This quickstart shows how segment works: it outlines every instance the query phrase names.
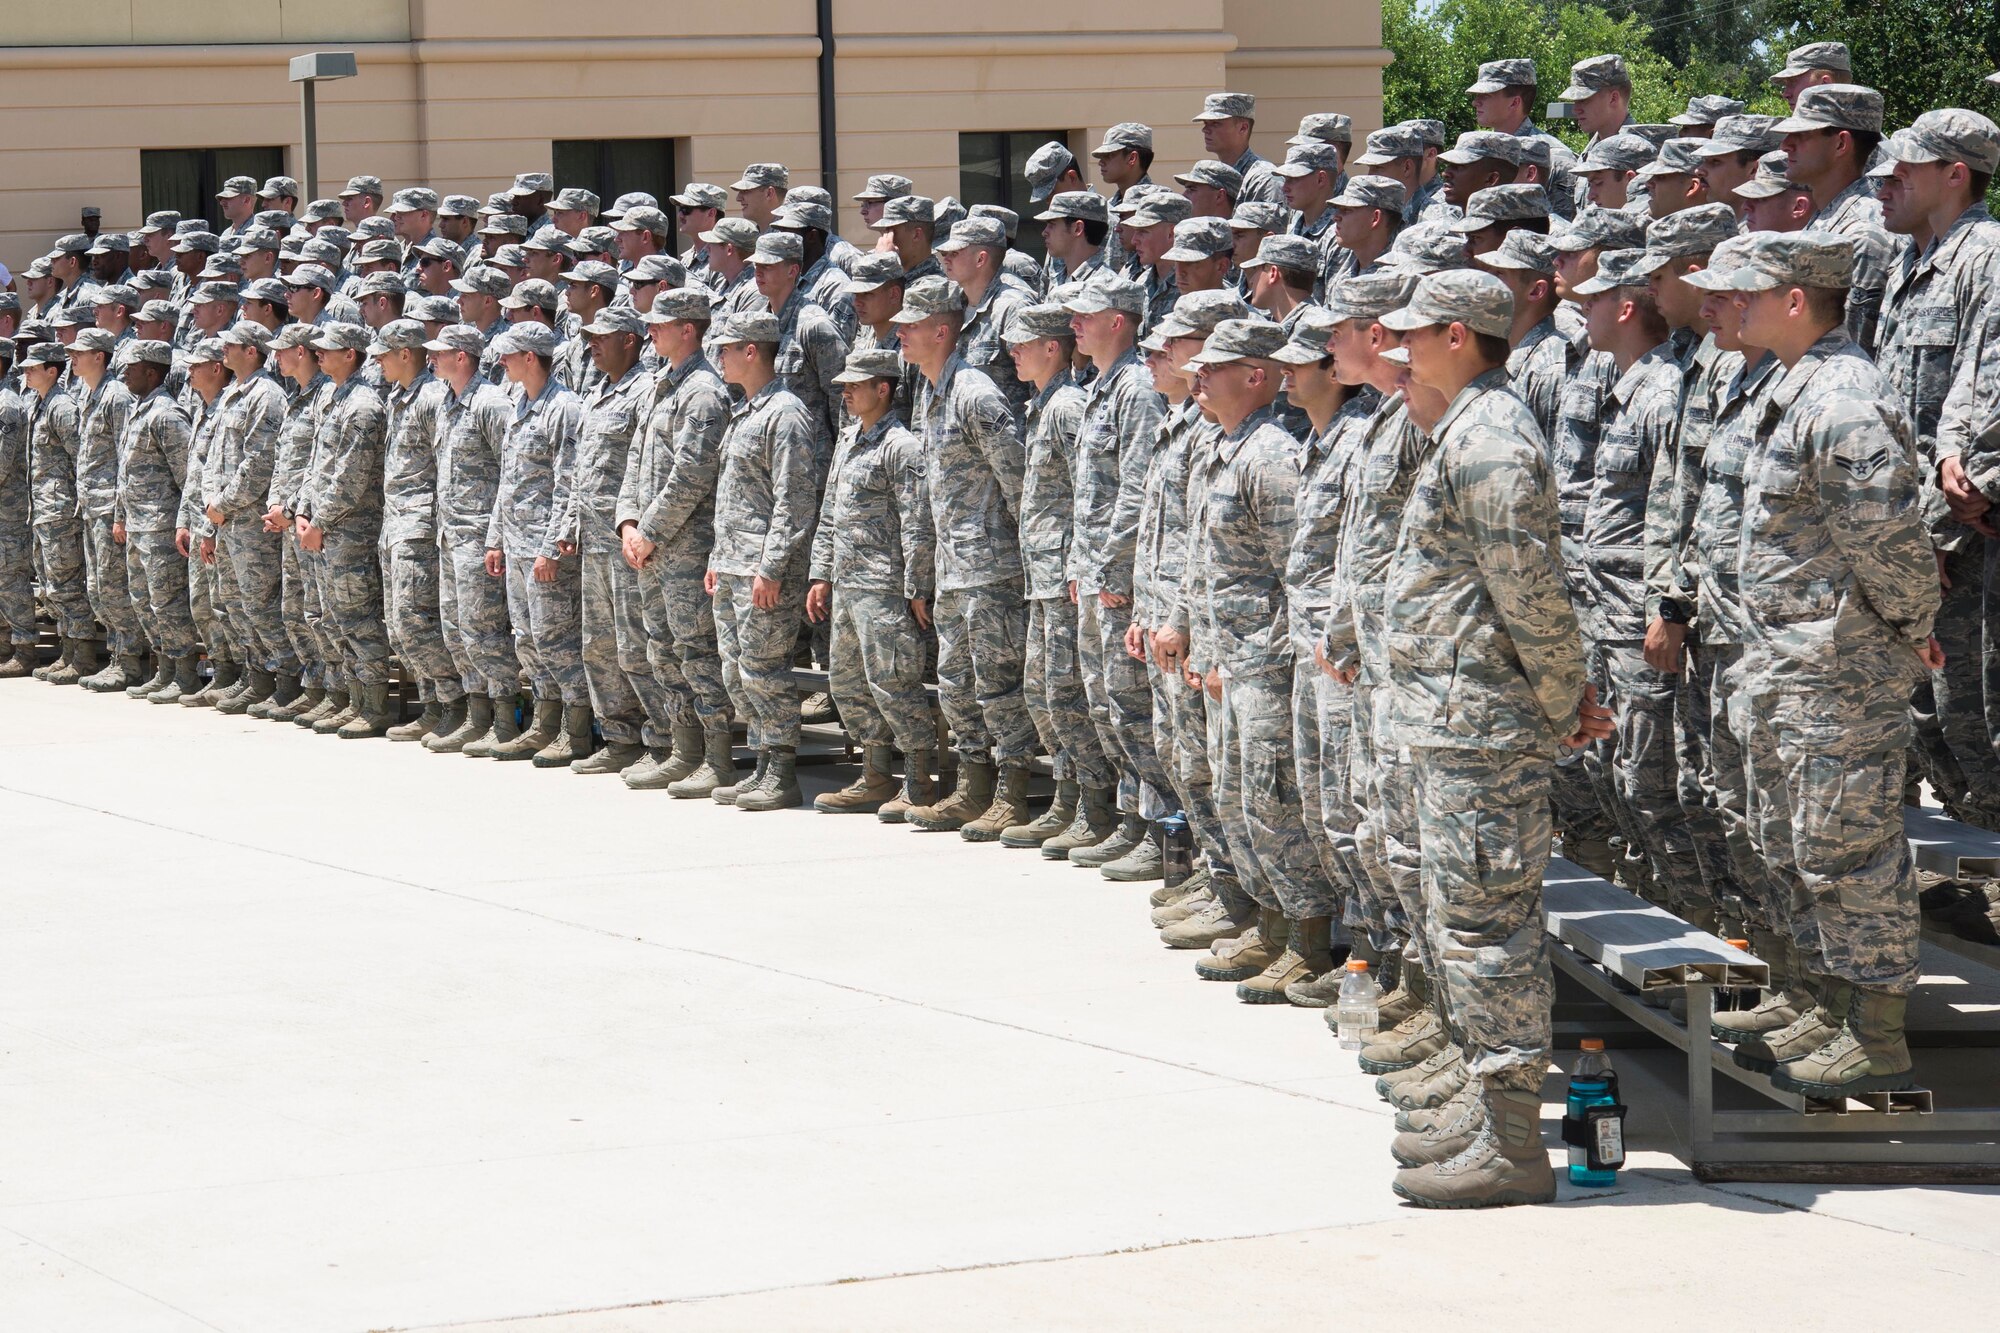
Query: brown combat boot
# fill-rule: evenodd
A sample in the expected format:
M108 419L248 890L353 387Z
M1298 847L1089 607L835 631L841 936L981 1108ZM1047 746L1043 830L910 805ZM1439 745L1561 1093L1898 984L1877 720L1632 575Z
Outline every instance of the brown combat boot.
M1398 1171L1393 1187L1397 1194L1421 1207L1449 1210L1551 1202L1556 1197L1556 1183L1540 1133L1541 1100L1538 1093L1487 1087L1482 1094L1483 1119L1471 1143L1457 1155L1443 1162L1430 1162Z
M589 755L592 750L592 710L589 704L562 706L561 724L554 738L544 747L532 755L532 764L538 768L568 768L574 761Z
M940 798L937 785L931 774L932 757L929 751L914 751L905 754L905 776L897 794L883 803L876 813L878 820L885 823L905 823L909 809L929 807Z
M459 705L449 706L436 731L421 742L426 750L435 753L460 753L467 744L490 732L494 708L493 701L485 694L467 694Z
M277 681L273 673L252 666L246 671L242 688L232 691L215 705L218 712L227 715L240 715L248 713L252 708L268 700L275 690Z
M1400 1167L1409 1167L1446 1161L1470 1147L1484 1122L1483 1082L1474 1076L1468 1079L1458 1092L1438 1107L1399 1111L1397 1118L1399 1131L1392 1142L1390 1153Z
M1217 941L1211 948L1210 954L1198 960L1195 971L1203 980L1232 982L1244 981L1259 974L1281 956L1289 939L1290 924L1279 909L1259 907L1255 927L1231 939Z
M703 743L703 761L688 777L669 784L667 791L674 799L692 799L712 796L718 789L734 784L736 777L731 730L725 725L719 730L705 733Z
M1030 815L1026 797L1031 773L1024 761L1001 769L998 786L984 812L960 829L962 839L972 842L990 842L999 840L1007 829L1025 825Z
M1758 1072L1773 1073L1780 1066L1811 1054L1840 1036L1851 999L1851 987L1835 978L1819 977L1811 979L1816 1001L1794 1022L1776 1030L1743 1039L1732 1051L1732 1059L1741 1067Z
M1324 916L1292 921L1289 940L1283 952L1259 974L1238 984L1237 997L1244 1002L1254 1004L1288 1004L1286 989L1290 984L1309 982L1334 970L1335 962L1331 945L1332 917Z
M739 788L734 804L740 810L756 812L797 807L802 804L802 794L796 779L796 749L791 746L775 746L770 748L762 782L753 789Z
M901 788L891 772L891 746L877 744L865 746L862 770L852 782L842 789L820 795L814 802L814 809L827 813L877 813L886 802L895 798Z
M338 730L337 735L342 739L362 739L379 738L386 734L393 720L388 699L388 686L385 681L357 687L353 717Z
M1450 1044L1450 1038L1441 1017L1435 1010L1426 1008L1417 1012L1388 1030L1379 1032L1376 1040L1363 1048L1357 1058L1363 1072L1384 1075L1412 1068Z
M670 751L650 753L647 757L622 771L621 779L630 790L663 790L693 774L701 765L703 758L703 733L698 726L676 726L672 727L672 747Z
M1776 1087L1817 1099L1837 1099L1863 1092L1901 1090L1914 1086L1912 1071L1913 1064L1905 1033L1907 997L1872 988L1854 987L1845 1025L1836 1037L1812 1053L1780 1065L1771 1078Z
M1053 802L1042 815L1032 821L1005 828L998 839L1002 846L1013 848L1039 847L1068 828L1075 818L1079 799L1078 783L1070 780L1059 780Z
M1114 807L1114 789L1080 786L1075 817L1066 829L1041 843L1041 854L1046 859L1066 861L1073 850L1093 846L1111 836L1118 826L1118 815Z
M458 752L465 757L480 758L495 758L501 749L515 743L522 734L512 696L493 700L486 730L465 743Z
M957 831L978 818L992 802L996 773L991 760L961 757L958 767L957 783L952 793L936 805L910 808L905 815L905 822L923 831Z
M425 702L417 717L389 728L386 733L387 738L393 742L417 742L438 731L448 706L434 698Z
M555 741L560 733L563 709L562 700L537 698L534 702L530 727L525 731L516 732L505 744L496 741L490 748L490 757L506 762L532 760L538 752ZM474 746L468 746L465 752L472 757L487 757L474 752Z

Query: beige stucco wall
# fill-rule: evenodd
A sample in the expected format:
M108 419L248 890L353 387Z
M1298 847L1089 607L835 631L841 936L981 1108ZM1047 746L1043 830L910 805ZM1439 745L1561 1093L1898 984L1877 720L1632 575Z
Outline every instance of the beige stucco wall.
M98 0L66 5L0 0L0 234L0 259L16 270L93 204L103 209L106 229L138 224L140 149L285 144L292 173L302 170L297 88L286 80L287 58L314 49L354 50L359 77L320 86L320 193L359 172L483 196L521 170L548 169L551 139L658 136L686 140L685 176L727 184L745 161L784 160L799 184L819 180L813 0L761 0L755 33L735 29L752 7L668 0L338 0ZM1346 110L1362 133L1379 123L1381 50L1377 0L1122 0L1090 6L1059 0L912 7L906 0L835 0L836 70L842 228L860 229L846 199L870 172L901 171L932 195L958 192L958 132L1063 127L1092 137L1117 120L1142 120L1156 127L1157 179L1201 156L1200 135L1190 120L1204 92L1230 87L1260 96L1256 147L1274 158L1305 111Z

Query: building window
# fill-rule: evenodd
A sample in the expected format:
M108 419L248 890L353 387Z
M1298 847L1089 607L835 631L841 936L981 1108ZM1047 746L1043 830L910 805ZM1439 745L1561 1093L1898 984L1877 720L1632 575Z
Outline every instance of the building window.
M1039 228L1032 217L1041 207L1029 204L1025 173L1027 160L1039 146L1052 140L1070 146L1070 133L1064 130L960 133L959 137L960 179L959 198L969 208L976 204L995 204L1012 210L1021 218L1014 246L1039 260L1045 255Z
M601 207L609 208L621 194L644 191L659 201L671 225L675 216L669 198L676 190L674 142L669 139L607 139L552 142L552 171L556 188L583 188L598 195ZM669 240L669 251L681 248L676 235Z
M141 150L142 214L165 210L177 211L185 218L208 219L212 230L219 231L224 225L215 196L225 181L236 176L252 176L260 183L285 172L283 147L236 147L232 148Z

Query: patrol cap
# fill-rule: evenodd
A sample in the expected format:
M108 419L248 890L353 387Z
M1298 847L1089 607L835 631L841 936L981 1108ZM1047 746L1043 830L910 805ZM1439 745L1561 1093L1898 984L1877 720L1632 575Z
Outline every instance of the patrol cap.
M135 311L142 303L139 292L133 287L125 284L108 284L98 287L92 298L93 305L116 305Z
M479 215L480 205L477 199L471 196L462 194L447 194L441 198L437 212L439 217L475 218Z
M0 314L9 313L18 314L22 312L22 303L19 295L12 291L0 290ZM0 342L9 342L8 338L0 338Z
M217 281L230 278L232 291L234 287L234 280L241 277L241 264L234 254L218 253L209 257L197 279L198 282Z
M1558 252L1573 253L1594 250L1641 247L1644 243L1646 219L1640 215L1626 210L1605 209L1594 205L1586 205L1578 211L1570 226L1559 235L1551 236L1551 244Z
M337 199L328 198L310 201L299 216L300 223L333 222L341 220L344 216L343 209Z
M390 214L417 211L436 211L440 201L436 192L425 187L410 187L396 192L391 201L384 211Z
M20 348L17 340L0 339L0 346L5 348L5 355L11 358L17 355L21 365L33 365L61 366L65 364L67 356L77 350L82 338L81 333L68 349L56 342L43 342Z
M1369 174L1358 174L1349 177L1344 188L1331 202L1331 206L1339 208L1371 208L1400 214L1407 203L1407 190L1403 183L1391 177Z
M1406 369L1410 366L1408 349L1404 346L1399 345L1383 350L1379 355L1379 359Z
M902 283L906 274L900 259L893 251L877 252L865 252L854 261L851 272L847 275L846 288L851 293L872 292L890 283Z
M552 174L544 172L527 172L517 174L509 193L511 197L519 198L540 194L553 194L555 189Z
M275 278L263 278L247 283L241 290L241 299L261 301L282 307L288 304L290 295L285 283Z
M305 263L281 280L290 287L316 287L331 294L338 288L338 280L332 270L319 263Z
M277 252L283 249L283 238L277 231L271 228L259 226L251 226L240 231L235 238L234 247L238 253L255 250Z
M358 296L362 298L373 296L403 296L408 288L399 272L380 272L365 276L361 281L358 288Z
M502 268L525 268L527 261L526 251L521 244L502 244L490 255L490 263Z
M677 321L707 323L711 319L713 307L713 293L707 287L699 285L682 285L663 291L656 295L650 311L642 318L647 325Z
M1290 340L1282 327L1272 320L1260 319L1231 319L1218 324L1208 336L1201 351L1195 354L1188 364L1192 366L1210 366L1248 359L1271 360Z
M687 280L685 265L675 256L663 253L655 253L642 258L624 275L632 286L662 284L669 288L684 286Z
M1215 121L1233 118L1254 118L1256 100L1254 94L1231 92L1212 93L1205 97L1202 111L1191 119L1196 122Z
M185 363L190 366L200 364L220 364L224 358L226 345L221 337L212 336L200 338L184 352Z
M727 316L713 328L709 339L719 345L731 345L751 343L777 344L781 338L779 325L775 316L767 312L738 311Z
M531 353L541 357L553 357L559 345L558 335L552 327L531 321L526 321L511 325L494 339L490 349L499 357L522 353Z
M953 224L949 236L934 247L937 252L951 252L977 246L1004 250L1007 240L1004 225L996 219L968 217Z
M92 244L90 238L81 233L73 233L60 236L54 244L52 254L82 255L88 253Z
M1888 151L1898 162L1919 163L1941 163L1962 162L1973 170L1991 175L2000 167L2000 126L1982 114L1961 108L1943 108L1924 112L1905 130L1889 141Z
M1186 197L1169 190L1162 189L1146 195L1129 216L1128 225L1140 229L1161 224L1176 224L1189 218L1192 213L1192 204Z
M1510 87L1522 86L1535 87L1538 83L1533 59L1521 58L1507 58L1479 64L1476 81L1464 90L1469 96L1501 92Z
M1745 113L1747 103L1718 94L1695 95L1689 99L1686 112L1669 118L1670 123L1680 126L1713 126L1725 117Z
M1550 216L1550 204L1545 190L1539 183L1493 185L1476 191L1468 197L1463 215L1448 224L1451 232L1467 234L1489 226Z
M453 323L439 330L435 338L420 342L422 347L428 352L462 352L475 357L480 356L485 350L486 340L482 332L476 328L462 323ZM419 335L423 333L422 327L418 326Z
M162 299L148 300L135 314L135 321L144 323L157 322L173 322L177 320L178 314L172 302Z
M1055 183L1063 174L1076 166L1075 156L1065 145L1057 141L1048 141L1033 151L1025 164L1024 175L1029 187L1029 201L1037 204L1048 198L1054 191Z
M1402 124L1386 126L1369 134L1365 142L1365 151L1353 159L1353 165L1360 167L1383 165L1402 159L1422 157L1425 145L1422 131L1407 122Z
M1272 354L1272 359L1288 366L1302 366L1313 365L1328 355L1329 340L1337 323L1324 307L1308 305L1301 308L1291 328L1288 341Z
M1064 305L1073 314L1090 314L1108 310L1116 310L1131 316L1136 320L1143 316L1147 304L1144 286L1105 268L1094 273Z
M1600 139L1588 147L1582 159L1573 169L1576 173L1585 174L1601 171L1636 171L1651 162L1657 154L1651 142L1638 135L1623 132Z
M864 383L874 380L900 380L904 367L902 359L895 349L884 347L854 350L848 355L843 369L833 377L833 382L839 384Z
M1779 117L1752 113L1741 113L1724 117L1714 123L1709 139L1700 142L1694 150L1696 157L1704 159L1721 157L1743 152L1754 152L1760 155L1780 148L1783 136L1775 131Z
M1790 192L1810 193L1809 187L1791 178L1789 174L1789 159L1782 150L1775 150L1761 157L1752 179L1737 186L1734 192L1741 199L1764 199Z
M609 265L596 260L588 260L579 263L561 275L562 281L574 284L591 284L607 290L615 290L618 282L618 271Z
M357 264L378 263L400 264L403 257L401 243L393 238L376 237L365 241L356 249L355 258Z
M441 324L455 322L463 317L455 297L429 295L413 290L405 294L403 317L412 318L427 324Z
M801 199L795 200L788 199L774 214L773 227L800 230L811 228L830 233L833 229L832 210L826 205L813 201Z
M650 194L643 192L629 192L620 195L610 206L600 210L600 216L613 221L626 215L634 208L645 208L660 209L659 200Z
M1478 256L1476 262L1488 268L1503 268L1526 272L1553 275L1555 268L1555 251L1547 236L1526 230L1517 229L1508 232L1497 249Z
M501 307L511 309L538 308L552 313L558 309L558 297L554 285L544 279L529 279L518 284L510 294L500 300Z
M1199 337L1205 339L1225 321L1252 318L1254 313L1235 291L1225 288L1181 294L1172 309L1155 325L1154 333L1162 340Z
M983 218L997 221L1002 225L1006 238L1011 242L1017 235L1019 220L1019 215L1011 209L995 204L975 204L970 210L968 216L972 218Z
M1884 102L1882 94L1874 89L1851 83L1832 83L1812 86L1801 94L1790 116L1778 122L1774 129L1781 135L1832 128L1880 134L1883 128Z
M190 298L190 304L209 304L218 302L239 303L239 290L234 284L224 281L216 281L200 284Z
M1042 303L1017 308L1008 320L1002 334L1003 341L1015 345L1050 339L1069 339L1074 336L1069 314L1059 303Z
M966 303L963 291L956 282L931 274L905 287L903 308L891 317L891 322L902 324L917 323L934 316L963 312Z
M576 187L565 187L557 192L548 207L553 211L581 211L595 216L599 211L600 200L598 195L591 191Z
M617 235L611 228L602 226L587 226L574 238L563 247L567 252L580 258L595 256L609 256L615 254L618 248Z
M1487 130L1472 130L1459 135L1453 148L1439 154L1439 161L1459 165L1469 165L1480 161L1491 160L1519 165L1518 145L1522 142L1518 136Z
M182 219L181 214L172 210L160 210L149 214L140 230L141 234L150 235L164 233L172 233Z
M273 337L273 331L255 320L239 319L219 334L220 341L227 345L242 347L254 347L261 351L268 349Z
M445 260L457 265L463 264L466 252L459 244L441 236L436 236L413 248L414 252Z
M384 185L379 177L371 175L358 175L349 179L346 186L340 193L341 198L361 196L370 196L379 200L384 197Z
M1631 85L1629 70L1622 56L1615 54L1603 54L1577 62L1571 67L1569 84L1560 95L1566 102L1586 99L1604 90L1615 88L1629 89Z
M512 280L501 270L489 264L475 263L459 277L451 280L448 285L453 291L463 294L480 294L498 298L506 295L512 288Z
M803 243L800 237L794 233L773 231L764 233L758 237L749 262L758 266L790 263L803 264Z
M109 330L94 327L79 330L68 350L94 352L108 354L115 350L119 341L119 336ZM47 344L58 349L57 356L61 355L61 344ZM12 343L0 339L0 344L12 348Z
M254 196L258 193L259 186L255 178L244 176L236 176L227 179L217 192L216 197L220 199Z
M1824 69L1847 77L1852 75L1852 61L1848 46L1839 41L1820 41L1799 46L1788 52L1783 66L1771 76L1772 81L1796 77Z
M1445 143L1446 127L1442 120L1430 118L1414 118L1405 123L1417 132L1420 140L1426 147L1442 149Z
M857 202L874 201L884 201L912 193L914 189L914 183L910 178L892 173L869 175L863 189L851 197Z
M949 234L950 227L967 216L966 208L953 196L948 195L936 200L933 230L933 240L941 239Z
M172 270L155 268L142 270L133 274L129 284L144 299L145 293L153 291L165 291L172 288L174 275ZM4 305L0 305L0 309L5 309Z
M378 214L362 219L353 226L350 238L357 243L374 239L396 240L393 220L386 216Z
M1247 269L1269 265L1316 274L1320 268L1319 252L1310 240L1302 236L1283 234L1271 234L1262 238L1255 257L1242 261L1240 268ZM1214 221L1212 218L1190 221Z
M51 328L95 326L95 309L58 308L49 316L48 323Z
M1302 117L1296 134L1287 139L1287 146L1294 146L1310 142L1327 142L1344 149L1352 143L1352 118L1345 114L1333 112L1308 113Z
M1174 192L1152 183L1142 183L1126 188L1116 203L1109 205L1109 212L1126 220L1142 206L1146 199L1157 193L1173 194Z
M1272 168L1278 175L1293 178L1301 178L1322 171L1333 177L1340 171L1340 156L1338 147L1330 143L1314 141L1289 147L1284 162Z
M114 253L129 253L130 245L128 236L121 232L107 232L99 234L85 253L92 255L102 255Z
M1645 184L1660 176L1679 174L1692 175L1701 164L1693 149L1705 141L1692 138L1673 138L1663 143L1656 158L1638 171L1634 181Z
M400 318L392 321L375 331L373 340L367 349L369 356L380 356L393 351L425 348L427 336L423 323L413 318Z
M50 264L47 256L41 256L32 260L23 272L23 276L40 279L49 276L50 270Z
M1399 233L1383 261L1415 273L1424 274L1464 265L1469 259L1464 237L1452 232L1444 222L1426 222L1407 227Z
M1727 291L1735 270L1742 267L1758 233L1739 233L1718 245L1712 253L1705 268L1683 275L1681 280L1688 285L1704 291Z
M1185 188L1197 185L1205 185L1222 190L1233 197L1242 191L1243 175L1233 167L1213 159L1197 160L1186 172L1172 176L1175 182Z
M590 323L583 326L581 332L588 336L600 336L618 334L630 334L643 337L645 332L644 323L640 313L632 306L612 304L600 310Z
M671 225L664 212L656 207L645 205L637 205L625 211L617 220L610 224L614 231L627 232L647 232L663 238L671 234Z
M296 322L283 325L273 336L269 347L272 351L296 349L309 346L318 333L318 326Z
M1649 275L1673 261L1711 253L1724 241L1737 234L1738 222L1734 210L1726 204L1712 203L1688 208L1655 220L1647 230L1643 257L1635 266L1639 275Z
M1102 156L1132 150L1152 151L1153 145L1153 133L1151 127L1138 122L1121 122L1108 128L1098 145L1090 151L1092 156Z
M1505 338L1512 324L1514 301L1511 291L1495 275L1474 269L1456 269L1426 275L1419 280L1405 307L1385 313L1379 321L1386 327L1401 332L1443 324L1460 323L1475 333Z
M492 215L479 230L480 235L510 236L526 238L529 220L517 214L508 213Z
M728 204L728 194L720 187L706 182L690 182L682 191L669 197L669 202L681 208L722 210Z
M1244 200L1238 202L1228 222L1233 231L1249 231L1280 232L1289 224L1290 210L1283 204L1257 200Z
M1521 165L1532 165L1539 168L1545 181L1549 178L1553 164L1552 141L1545 137L1520 137L1516 151Z
M345 322L335 322L320 327L317 335L310 345L317 351L338 350L352 350L365 352L372 341L372 332L363 325Z
M260 198L269 199L284 197L296 199L300 197L302 192L298 181L288 176L280 175L269 178L256 193Z
M1849 237L1826 230L1808 229L1791 233L1763 232L1753 234L1742 265L1729 271L1725 291L1758 292L1797 287L1845 290L1853 283L1854 241Z
M1160 257L1167 262L1195 262L1233 253L1235 238L1226 221L1213 217L1189 217L1174 224L1174 245Z
M1585 296L1598 294L1629 286L1644 286L1648 275L1640 267L1646 253L1643 249L1625 248L1600 251L1598 258L1597 270L1593 276L1576 284L1573 290L1576 295Z
M524 244L525 249L549 253L559 253L565 251L573 237L551 224L537 229Z
M789 171L784 165L777 163L752 163L745 167L741 177L728 188L735 190L743 190L766 187L786 189L789 183Z

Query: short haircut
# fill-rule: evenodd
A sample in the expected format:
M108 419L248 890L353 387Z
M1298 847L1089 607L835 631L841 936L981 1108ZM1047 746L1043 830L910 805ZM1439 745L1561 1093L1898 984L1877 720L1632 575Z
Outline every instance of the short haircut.
M1109 234L1109 222L1092 219L1083 219L1083 236L1092 247L1101 247L1105 242Z
M1310 295L1318 282L1319 276L1316 272L1279 265L1274 265L1288 289L1295 294Z
M1504 365L1512 351L1510 341L1505 336L1475 332L1474 337L1475 345L1483 358L1488 365Z
M1804 287L1807 309L1817 320L1838 324L1845 322L1849 292L1847 288Z

